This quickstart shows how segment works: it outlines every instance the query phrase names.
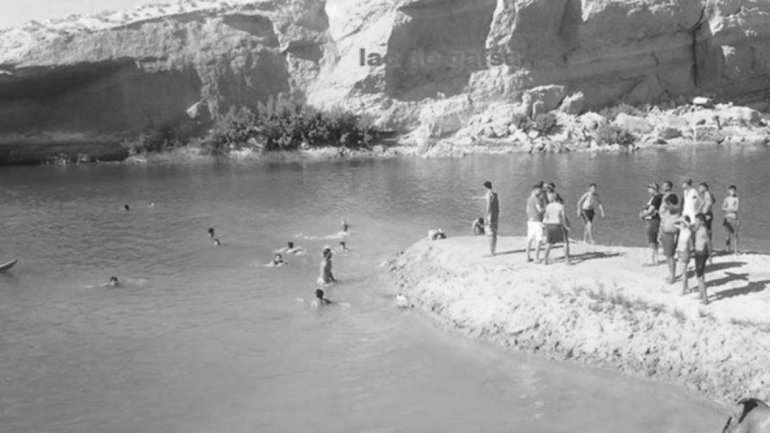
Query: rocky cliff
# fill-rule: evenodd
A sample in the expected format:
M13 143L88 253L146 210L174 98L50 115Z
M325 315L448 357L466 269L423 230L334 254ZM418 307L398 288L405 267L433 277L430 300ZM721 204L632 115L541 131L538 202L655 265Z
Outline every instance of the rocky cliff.
M76 17L0 31L0 144L81 142L114 143L137 134L183 122L205 122L235 106L255 103L281 91L303 93L311 104L328 107L338 105L375 115L382 126L431 138L448 136L465 126L473 116L500 104L529 115L569 106L565 109L578 112L623 101L633 104L664 102L702 92L725 98L748 97L765 100L770 84L770 2L761 0L237 0L225 2L184 0L180 3L88 17Z

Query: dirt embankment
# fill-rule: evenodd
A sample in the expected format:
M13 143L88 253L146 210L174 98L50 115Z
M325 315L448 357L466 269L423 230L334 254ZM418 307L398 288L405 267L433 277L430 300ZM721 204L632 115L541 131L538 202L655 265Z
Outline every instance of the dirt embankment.
M646 258L645 249L573 245L574 265L568 266L559 260L548 266L524 262L523 238L503 238L499 248L504 254L485 259L486 240L482 238L451 238L443 241L421 241L390 261L388 266L401 292L417 307L447 326L471 336L529 352L677 384L706 395L726 407L749 395L767 400L770 393L770 317L767 313L770 302L770 257L761 255L721 256L707 269L711 304L701 307L695 292L682 297L680 284L668 285L664 280L665 268L640 266Z

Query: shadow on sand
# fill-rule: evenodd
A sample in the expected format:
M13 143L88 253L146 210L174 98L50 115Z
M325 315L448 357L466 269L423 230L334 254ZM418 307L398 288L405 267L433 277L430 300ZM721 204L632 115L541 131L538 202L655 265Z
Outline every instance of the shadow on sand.
M735 288L715 293L715 299L717 300L739 296L746 295L746 294L760 292L765 290L767 285L770 284L770 280L762 280L764 281L750 282L742 287Z
M592 252L588 252L580 254L570 256L571 260L573 264L578 264L590 260L610 258L615 257L622 256L622 253L608 253L597 251Z

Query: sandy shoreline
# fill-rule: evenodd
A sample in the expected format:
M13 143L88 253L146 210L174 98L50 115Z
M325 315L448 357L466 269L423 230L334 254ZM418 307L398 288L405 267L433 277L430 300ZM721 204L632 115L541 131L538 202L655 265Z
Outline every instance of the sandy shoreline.
M561 259L561 249L555 251L556 262L549 266L525 263L522 237L501 237L496 258L483 258L487 243L485 238L458 237L440 241L420 241L387 264L400 292L406 294L415 306L445 325L472 337L491 341L500 345L595 367L608 368L629 374L680 385L706 396L725 408L731 407L737 399L751 396L768 400L770 393L770 317L767 313L770 302L770 256L756 254L718 256L707 270L711 305L699 305L697 293L680 296L681 284L668 285L664 280L665 266L641 267L647 255L644 248L574 245L572 251L576 264L568 267Z

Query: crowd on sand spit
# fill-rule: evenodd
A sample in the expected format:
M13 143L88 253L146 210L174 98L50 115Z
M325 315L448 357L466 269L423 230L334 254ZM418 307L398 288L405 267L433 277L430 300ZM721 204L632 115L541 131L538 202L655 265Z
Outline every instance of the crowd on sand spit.
M681 183L681 199L675 194L673 181L665 181L662 185L652 182L647 185L648 197L638 216L644 223L646 240L650 248L650 261L644 266L655 266L659 264L658 255L661 249L668 268L667 282L673 285L677 279L677 261L681 267L682 295L690 294L688 271L689 266L692 261L702 303L708 304L705 276L708 264L712 263L715 252L713 245L713 226L716 198L705 181L695 186L691 178ZM552 247L563 245L565 263L571 266L570 251L570 234L572 229L564 200L557 190L555 184L542 181L533 185L526 201L527 233L526 238L526 262L550 264ZM482 197L486 203L485 217L479 217L473 221L471 229L474 236L489 236L489 255L494 256L496 251L500 210L499 198L489 180L483 183L485 193ZM597 191L597 185L592 182L577 201L576 214L584 223L583 243L594 244L594 224L597 215L605 219L605 209ZM725 252L739 254L739 200L736 186L730 185L722 203L723 225L725 232ZM434 240L447 236L442 232L432 231L428 236ZM543 248L543 258L539 257Z

